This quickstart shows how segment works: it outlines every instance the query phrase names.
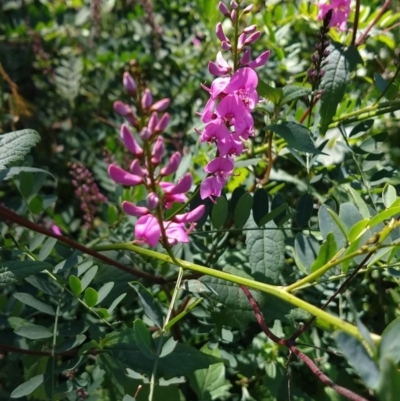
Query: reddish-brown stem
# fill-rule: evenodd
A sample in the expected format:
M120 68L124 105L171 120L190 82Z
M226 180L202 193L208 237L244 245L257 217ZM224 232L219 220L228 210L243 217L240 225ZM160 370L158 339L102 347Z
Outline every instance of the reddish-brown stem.
M357 0L356 5L355 14L355 18L353 27L353 31L351 45L354 46L356 39L358 27L359 19L360 14L361 0Z
M0 205L0 215L3 219L8 220L34 231L56 239L61 242L106 263L130 274L147 280L151 282L161 284L165 283L165 279L162 277L158 277L134 268L131 268L120 263L75 241L67 237L53 233L52 231L21 216L2 205Z
M318 368L318 367L308 356L303 353L294 345L288 345L289 350L305 363L316 377L323 383L331 388L341 395L353 401L368 401L368 400L346 388L343 387L336 384Z
M384 4L379 12L366 29L359 39L355 42L355 46L357 47L362 44L362 43L370 31L376 24L382 16L390 4L391 2L391 0L386 0Z
M315 96L317 97L313 100L311 105L307 108L302 116L299 121L300 124L302 124L305 120L307 117L311 112L314 106L316 105L320 98L320 96Z

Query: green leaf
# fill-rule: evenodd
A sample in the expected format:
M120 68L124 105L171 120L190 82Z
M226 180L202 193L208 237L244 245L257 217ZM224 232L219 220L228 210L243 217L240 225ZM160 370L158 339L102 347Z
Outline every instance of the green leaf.
M310 271L312 272L316 271L326 264L336 255L337 249L335 239L333 233L328 233L328 234L325 240L322 244L319 250L318 256L314 263L311 266Z
M361 342L354 337L344 332L337 332L335 335L335 340L345 356L348 362L359 375L367 386L373 389L377 388L379 381L379 372L378 367L373 359L368 354Z
M81 281L79 278L73 275L70 275L69 278L69 285L74 295L78 296L83 291Z
M379 347L379 354L381 360L386 357L391 358L397 365L400 361L400 317L391 322L385 329L382 334L381 341Z
M311 235L305 235L302 233L297 233L295 240L295 244L294 248L296 265L305 273L309 272L312 264L316 261L319 252L320 246L317 240Z
M133 324L134 332L134 336L136 343L138 347L148 358L152 358L156 356L156 350L154 341L149 330L142 320L136 319Z
M354 127L351 131L349 135L350 138L354 137L358 134L362 132L363 133L367 131L373 126L374 120L372 119L368 120L366 120L361 122Z
M238 229L239 228L243 227L247 220L249 219L252 207L253 201L253 200L252 196L248 193L244 193L239 199L235 207L233 216L235 225Z
M308 128L300 124L293 122L285 122L280 124L267 125L265 128L274 132L284 139L289 147L301 152L313 154L319 154L322 152L316 148L311 138L311 134Z
M93 266L88 270L86 272L82 277L81 279L81 283L82 291L86 289L92 281L96 275L98 270L98 268L97 266Z
M391 185L390 184L386 184L383 189L382 194L382 200L386 208L388 208L396 201L397 197L396 189Z
M58 335L62 337L73 337L83 333L86 332L89 327L88 323L84 321L80 320L76 320L65 323L62 323L58 325Z
M348 234L348 238L350 242L351 243L352 243L357 239L359 239L360 234L364 232L366 227L368 226L370 220L368 219L364 219L359 221L351 227Z
M4 262L0 263L0 288L12 284L14 284L25 278L29 276L34 275L46 269L50 270L54 267L49 263L30 260L24 261L14 261Z
M346 238L343 233L343 229L342 224L338 224L337 221L339 220L338 216L334 213L332 209L325 205L322 205L318 213L319 225L322 237L326 239L329 233L333 233L338 250L342 248L346 245ZM336 218L332 217L335 216Z
M89 288L86 288L84 296L85 303L90 307L92 307L96 305L98 300L98 294L96 290L91 287L87 287Z
M276 105L279 105L281 101L283 94L283 92L281 88L275 88L269 85L262 80L258 79L257 93L262 97L266 98Z
M178 342L172 337L170 337L165 343L163 346L159 357L162 358L168 355L173 352Z
M221 362L211 365L205 369L199 369L189 376L189 381L199 400L206 400L225 399L229 394L228 390L232 386L225 377L225 365ZM201 350L208 354L218 358L222 355L217 347L212 350L208 348L208 345L204 345Z
M400 373L398 370L396 365L391 358L387 356L380 361L380 368L381 372L380 377L380 381L376 392L380 401L398 401L400 392Z
M107 335L102 341L103 352L98 355L101 368L103 363L109 363L108 358L112 359L115 371L122 372L129 368L135 371L150 376L152 374L154 363L154 357L149 358L139 349L132 329L128 329L121 331L115 331ZM213 363L221 362L218 358L202 353L193 347L183 343L178 343L170 354L164 357L159 359L158 365L157 376L167 379L179 376L185 376L198 369L206 368ZM155 349L158 349L158 343L165 340L161 337L155 339Z
M0 170L5 169L7 165L14 161L21 160L40 139L39 135L36 131L28 129L17 131L0 135Z
M384 93L384 97L389 100L393 100L397 95L399 90L398 88L395 84L391 83L389 87L389 82L384 79L381 75L376 72L374 72L374 80L376 85L381 93Z
M118 208L114 205L108 205L107 210L107 221L109 225L111 225L115 224L118 220Z
M98 292L98 299L97 303L99 303L103 301L107 296L110 292L114 286L114 282L108 282L101 287Z
M322 91L320 113L321 117L320 128L321 133L323 134L327 131L328 127L336 113L337 106L342 100L345 94L349 84L351 71L355 66L359 60L357 58L357 49L354 47L346 48L341 46L340 44L334 43L334 45L329 47L330 53L326 60L326 64L324 68L325 73L321 81L321 87Z
M253 211L253 218L255 222L258 226L260 226L260 222L265 215L268 214L269 206L269 199L268 192L263 188L258 188L255 192L253 198L252 213Z
M28 204L29 209L32 214L39 214L43 209L43 198L39 195L35 195L29 202L29 206Z
M272 211L262 217L259 223L260 228L269 222L274 221L276 225L276 222L280 223L285 217L288 206L283 199L283 197L279 196L275 196L271 205L271 207ZM279 206L275 200L279 200L279 202L281 198L282 199L284 203L280 203Z
M362 215L354 204L349 202L340 204L339 214L339 218L337 223L341 228L342 232L345 232L347 237L347 232L357 223L363 219ZM335 217L332 215L333 219Z
M14 332L20 336L30 339L34 340L48 338L53 336L53 333L51 332L45 327L38 325L33 324L29 324L27 325L21 326L17 328L16 328Z
M217 199L217 200L212 209L211 218L212 223L215 229L218 229L222 227L226 221L228 214L228 203L225 197L226 196L222 196Z
M152 295L141 283L137 282L132 282L128 284L135 290L138 295L143 308L146 315L157 327L162 328L163 326L163 313L159 302L154 299Z
M280 103L282 105L286 103L292 102L292 101L300 98L309 96L311 92L311 89L306 87L294 85L287 85L282 88L283 96Z
M38 258L38 259L42 261L46 259L50 254L52 251L54 247L57 242L57 239L50 237L44 241L44 242L39 253Z
M26 166L21 166L19 167L13 167L1 170L0 168L0 182L4 180L8 180L18 175L22 172L50 175L56 182L56 180L55 176L48 171L44 169L42 169Z
M14 297L21 302L44 313L55 316L55 312L52 306L38 300L31 295L26 293L16 293L15 292Z
M124 299L127 294L128 293L124 293L120 295L112 302L112 303L108 309L107 309L109 313L113 313L112 312L120 302Z
M30 394L41 385L44 381L44 376L45 375L41 374L31 378L26 382L23 383L13 390L13 391L10 396L12 398L20 398L26 396Z
M400 214L400 206L394 206L382 211L376 215L372 218L371 219L369 223L369 227L371 228L386 220L387 220L398 214Z
M300 197L300 198L297 205L296 212L296 222L299 227L303 227L307 226L308 222L312 216L313 212L313 208L314 202L313 198L310 194L306 193Z
M279 277L286 261L284 257L285 251L284 236L282 232L273 222L270 222L265 226L266 230L248 230L246 233L246 252L249 258L251 274L255 280L263 282L273 282L275 283L279 281ZM249 220L249 221L245 228L257 228L257 227L253 220Z

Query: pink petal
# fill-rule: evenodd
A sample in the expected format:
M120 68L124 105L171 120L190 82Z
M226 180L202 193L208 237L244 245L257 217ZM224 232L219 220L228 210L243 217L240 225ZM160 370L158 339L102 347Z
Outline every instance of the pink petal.
M135 225L135 236L136 240L143 241L151 246L156 246L160 238L161 234L161 230L158 222L156 218L151 214L147 214L139 218Z
M122 124L120 131L120 135L123 142L127 149L134 155L138 157L140 157L143 155L143 151L135 139L132 133L126 124Z
M137 206L132 203L127 201L123 201L122 204L122 209L128 214L136 217L140 217L149 213L149 210L145 207L143 207Z
M138 176L129 173L118 166L111 164L108 168L108 173L111 179L117 183L120 184L128 186L133 186L142 183L142 178Z
M190 223L198 221L203 215L205 211L205 206L203 205L198 206L198 207L187 213L183 214L176 215L173 220L179 223Z

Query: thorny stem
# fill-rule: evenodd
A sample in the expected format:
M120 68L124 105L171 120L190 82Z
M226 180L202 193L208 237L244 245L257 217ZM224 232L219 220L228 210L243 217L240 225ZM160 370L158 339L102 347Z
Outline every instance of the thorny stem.
M353 401L369 401L364 398L343 387L336 384L318 368L318 366L306 355L298 349L294 340L290 339L284 339L280 338L270 331L266 323L258 304L246 286L240 286L248 300L254 312L256 318L261 328L268 338L269 338L276 343L287 348L307 365L315 376L326 385L330 387L339 394Z

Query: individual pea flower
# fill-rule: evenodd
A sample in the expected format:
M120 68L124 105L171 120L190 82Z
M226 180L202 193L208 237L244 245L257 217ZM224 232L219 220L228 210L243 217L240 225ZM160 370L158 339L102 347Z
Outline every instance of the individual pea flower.
M215 62L210 60L208 67L210 73L216 77L209 87L202 86L209 93L210 97L200 115L205 126L201 132L197 130L201 142L215 143L218 151L218 157L210 162L205 169L209 176L200 185L200 195L202 199L209 197L212 201L221 195L222 188L233 173L234 165L232 156L239 156L245 148L245 141L254 135L254 121L252 113L260 99L257 92L258 78L255 69L266 64L269 58L270 52L266 50L252 61L250 46L259 38L261 34L256 25L251 25L244 28L234 40L229 39L223 29L223 25L219 22L216 26L215 32L217 37L220 41L222 50L228 51L234 56L231 43L238 43L235 50L240 57L233 57L239 62L235 66L224 58L222 52L218 52ZM219 2L219 11L234 23L245 14L250 13L253 7L246 7L240 12L238 2L230 1L231 11L225 3Z
M187 213L177 214L165 219L165 210L170 209L174 203L184 203L188 201L187 192L192 188L192 177L189 172L176 182L166 179L177 172L182 158L178 151L173 154L164 165L165 147L162 134L170 121L170 117L168 113L159 114L169 105L170 99L164 99L154 102L150 89L146 88L141 93L134 80L129 74L125 73L123 79L124 86L127 91L136 101L136 109L143 113L144 118L140 119L136 118L136 111L130 106L118 101L114 103L115 111L126 118L127 114L135 117L136 124L132 124L137 131L133 133L126 123L122 124L120 131L121 142L134 158L128 171L114 163L109 165L108 172L111 179L117 183L126 186L137 186L142 185L146 187L147 195L145 205L137 205L126 200L122 202L122 208L125 213L138 218L134 227L135 242L148 244L153 247L160 242L165 246L189 242L189 234L197 220L201 218L205 210L204 204ZM138 121L146 121L139 125Z
M328 11L332 10L332 14L330 18L329 27L335 27L341 31L345 31L347 26L347 21L349 17L350 12L351 0L319 0L318 5L318 20L324 20L328 12Z

